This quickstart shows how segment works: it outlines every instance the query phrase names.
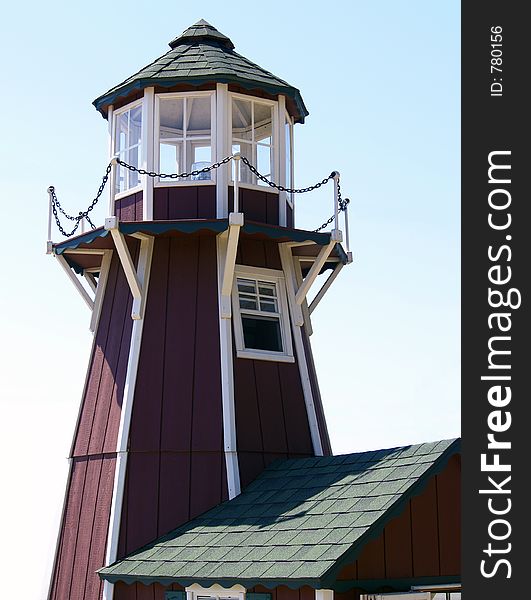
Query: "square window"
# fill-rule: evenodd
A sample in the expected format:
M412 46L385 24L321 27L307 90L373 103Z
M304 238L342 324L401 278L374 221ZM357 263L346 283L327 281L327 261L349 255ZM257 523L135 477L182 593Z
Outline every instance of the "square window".
M294 361L284 277L282 272L268 269L262 269L237 265L235 271L235 278L233 290L233 318L236 348L238 357L289 362Z

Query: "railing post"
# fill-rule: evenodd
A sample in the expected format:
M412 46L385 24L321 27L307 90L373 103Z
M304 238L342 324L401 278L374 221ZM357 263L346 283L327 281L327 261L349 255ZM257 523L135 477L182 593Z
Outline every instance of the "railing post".
M51 238L52 220L52 207L53 201L52 192L53 188L51 185L47 190L49 197L49 209L48 218L47 241L47 246L46 253L51 255L52 251L52 242Z
M348 263L351 263L353 260L352 252L350 251L349 230L348 204L348 202L345 206L344 212L345 226L345 239Z
M85 219L84 216L81 220L80 226L81 234L84 234L85 232Z
M117 170L119 167L116 156L111 159L111 168L109 180L110 187L109 196L109 216L111 217L115 216L115 199L116 189L115 191Z
M335 171L333 176L334 182L334 229L339 230L338 224L339 202L339 180L340 176L339 172Z
M241 157L240 153L236 153L233 155L235 167L234 186L234 191L233 210L234 214L239 212L239 190L240 168L240 163Z

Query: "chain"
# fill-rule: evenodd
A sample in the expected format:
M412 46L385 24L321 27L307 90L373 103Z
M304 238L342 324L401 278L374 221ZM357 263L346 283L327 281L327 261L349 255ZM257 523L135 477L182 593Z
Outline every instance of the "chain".
M350 203L350 199L347 198L343 199L341 193L341 189L340 185L339 178L337 182L338 196L338 212L341 212L345 211L349 203ZM335 214L334 214L318 228L313 231L318 232L324 229L329 225L335 220Z
M62 207L56 195L54 185L48 188L51 198L52 210L56 224L61 234L66 237L73 236L79 227L82 220L86 219L92 229L96 228L89 216L89 214L94 208L98 202L103 192L109 177L112 167L112 163L109 163L95 197L85 211L79 212L77 216L73 216L66 213ZM69 220L76 223L71 232L67 233L62 226L60 220L58 212L60 213Z
M172 179L187 178L191 176L196 176L202 173L207 173L229 162L233 159L233 155L226 157L222 160L211 165L198 170L194 170L189 173L185 172L178 174L172 174L158 173L151 171L147 171L128 164L117 157L116 161L117 163L128 170L136 172L140 175L145 175L153 178L157 177L162 179L167 178Z
M65 212L57 198L54 187L50 186L48 190L51 196L52 210L56 224L61 234L67 238L75 234L83 218L87 220L93 230L95 226L91 220L89 215L99 200L107 182L112 168L112 161L107 167L95 198L86 210L75 216L70 215ZM210 172L233 160L234 156L230 155L221 160L201 169L175 174L158 173L138 168L125 162L118 158L115 159L117 164L129 170L148 177L164 179L182 179ZM271 187L289 194L300 194L309 192L319 188L335 178L337 172L332 172L329 176L311 186L303 188L287 188L272 181L258 171L245 156L240 156L242 161L257 178ZM345 211L350 201L348 198L342 199L339 178L337 181L339 212ZM59 212L67 219L76 223L71 232L67 233L61 225ZM324 229L334 221L336 215L332 216L313 232L318 232Z

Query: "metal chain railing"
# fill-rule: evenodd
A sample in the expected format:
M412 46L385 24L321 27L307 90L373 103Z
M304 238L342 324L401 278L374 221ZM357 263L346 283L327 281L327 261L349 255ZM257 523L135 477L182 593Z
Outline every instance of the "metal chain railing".
M89 214L94 208L98 202L103 192L110 175L112 167L112 163L109 163L106 169L105 175L103 177L97 193L94 199L84 212L79 212L77 216L73 216L66 213L62 207L57 197L54 186L51 186L47 189L50 196L51 207L56 224L61 234L66 237L69 237L75 234L84 218L90 225L92 229L95 229L96 227L89 217ZM66 218L71 221L75 221L75 225L71 232L67 233L62 226L58 213L59 212Z
M56 224L61 234L66 237L74 235L84 218L94 230L96 228L88 216L100 199L110 175L114 162L130 171L153 178L157 177L161 179L183 179L210 172L218 168L234 159L234 155L230 155L221 160L201 169L175 174L158 173L139 168L129 164L118 158L113 159L107 167L95 198L86 210L75 216L67 214L62 207L56 195L54 185L48 188L52 210ZM335 178L336 172L332 172L329 176L311 186L304 188L288 188L271 181L254 167L246 157L240 156L242 161L257 178L271 187L290 194L300 194L309 192L319 188ZM342 199L339 178L337 178L338 206L338 212L344 212L350 201L348 198ZM67 233L61 224L58 211L69 220L77 222L75 226L71 232ZM337 216L334 214L313 232L318 232L330 225Z

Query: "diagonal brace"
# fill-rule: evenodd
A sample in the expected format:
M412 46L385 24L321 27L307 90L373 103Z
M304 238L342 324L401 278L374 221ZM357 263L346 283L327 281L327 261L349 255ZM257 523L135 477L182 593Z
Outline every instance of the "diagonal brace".
M221 318L231 319L231 297L238 244L239 238L240 230L243 225L244 221L243 213L229 213L229 219L228 238L224 265L223 270L223 276L221 288Z
M333 230L331 236L330 242L322 248L310 270L297 291L295 297L296 303L300 306L303 302L310 288L319 274L326 261L330 255L336 244L336 243L341 241L341 232L337 230Z
M134 299L136 300L140 300L142 296L142 287L137 275L136 269L124 237L118 228L118 219L115 217L110 217L105 220L105 229L110 231L116 248L129 286Z

